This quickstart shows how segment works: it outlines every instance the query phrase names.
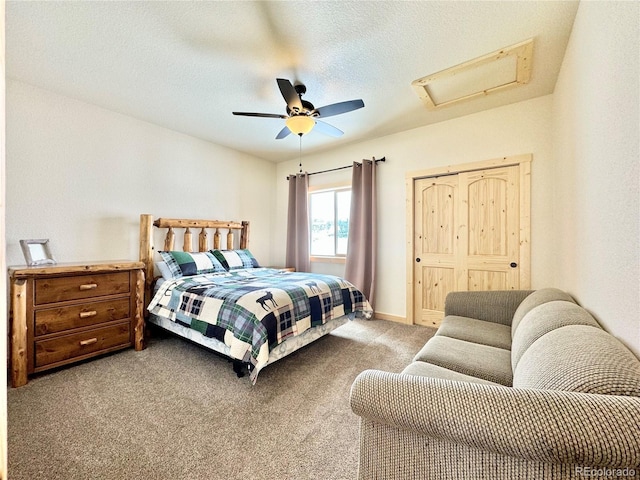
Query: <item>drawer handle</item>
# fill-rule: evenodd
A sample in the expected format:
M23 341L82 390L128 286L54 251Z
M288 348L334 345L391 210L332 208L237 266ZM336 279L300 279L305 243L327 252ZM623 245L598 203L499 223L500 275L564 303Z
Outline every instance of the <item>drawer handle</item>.
M97 342L99 340L95 337L90 339L80 341L80 346L85 346L93 344Z
M79 316L83 319L86 318L92 317L97 315L97 311L93 310L95 311L90 311L80 312Z
M98 285L94 283L90 283L92 284L84 284L79 286L79 289L82 291L90 290L95 289L99 286Z

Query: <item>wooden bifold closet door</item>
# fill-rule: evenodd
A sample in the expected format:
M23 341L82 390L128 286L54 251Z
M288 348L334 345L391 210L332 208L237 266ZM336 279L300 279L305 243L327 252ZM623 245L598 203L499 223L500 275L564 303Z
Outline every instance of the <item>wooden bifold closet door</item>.
M477 290L503 290L529 288L529 183L529 163L519 164L480 169L413 179L413 196L412 287L412 323L438 327L443 316L445 297L450 291Z

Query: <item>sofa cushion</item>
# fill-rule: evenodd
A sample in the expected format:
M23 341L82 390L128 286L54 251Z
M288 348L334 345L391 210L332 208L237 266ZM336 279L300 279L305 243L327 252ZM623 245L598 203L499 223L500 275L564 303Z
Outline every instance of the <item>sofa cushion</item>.
M511 348L512 364L513 369L515 369L520 359L526 350L537 340L549 332L558 328L569 325L586 325L601 328L596 320L583 308L574 303L563 301L552 301L538 306L530 310L522 319L517 329L514 334Z
M444 318L435 335L441 335L452 338L509 350L512 342L510 326L492 322L465 317L455 316L451 315Z
M515 313L511 324L512 332L512 338L523 317L531 310L537 306L552 301L560 300L575 303L572 297L564 291L554 288L544 288L535 291L525 298L518 307Z
M429 363L418 361L413 361L400 373L408 375L422 376L426 377L457 381L493 385L500 385L500 384L479 378L467 375Z
M635 396L640 396L640 361L617 339L598 327L582 325L570 325L559 328L547 333L534 342L523 354L514 372L513 386L517 388L526 388L560 390L599 394Z
M445 307L444 311L445 317L451 315L477 319L510 326L515 312L524 299L534 291L529 290L495 290L491 291L454 291L447 294L445 301Z
M464 374L508 386L512 384L511 354L509 350L479 344L443 336L436 335L430 339L414 358L414 361L421 361L429 363Z

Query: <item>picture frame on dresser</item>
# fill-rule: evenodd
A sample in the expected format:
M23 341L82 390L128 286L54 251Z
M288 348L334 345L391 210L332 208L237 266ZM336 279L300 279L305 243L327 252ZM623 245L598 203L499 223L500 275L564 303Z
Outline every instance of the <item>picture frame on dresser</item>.
M52 256L49 245L49 239L24 239L19 241L28 267L29 266L44 265L55 265L56 261Z

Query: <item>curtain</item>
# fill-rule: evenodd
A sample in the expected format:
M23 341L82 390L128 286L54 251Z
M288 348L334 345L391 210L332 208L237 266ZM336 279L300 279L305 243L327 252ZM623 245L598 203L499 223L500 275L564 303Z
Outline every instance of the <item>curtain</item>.
M289 175L288 223L287 228L286 263L286 267L295 267L296 271L306 272L310 272L309 241L308 187L309 180L306 173Z
M376 206L376 161L363 160L362 165L354 161L352 179L352 194L349 225L349 231L345 271L345 278L361 290L374 308L375 296L375 268L377 237Z

